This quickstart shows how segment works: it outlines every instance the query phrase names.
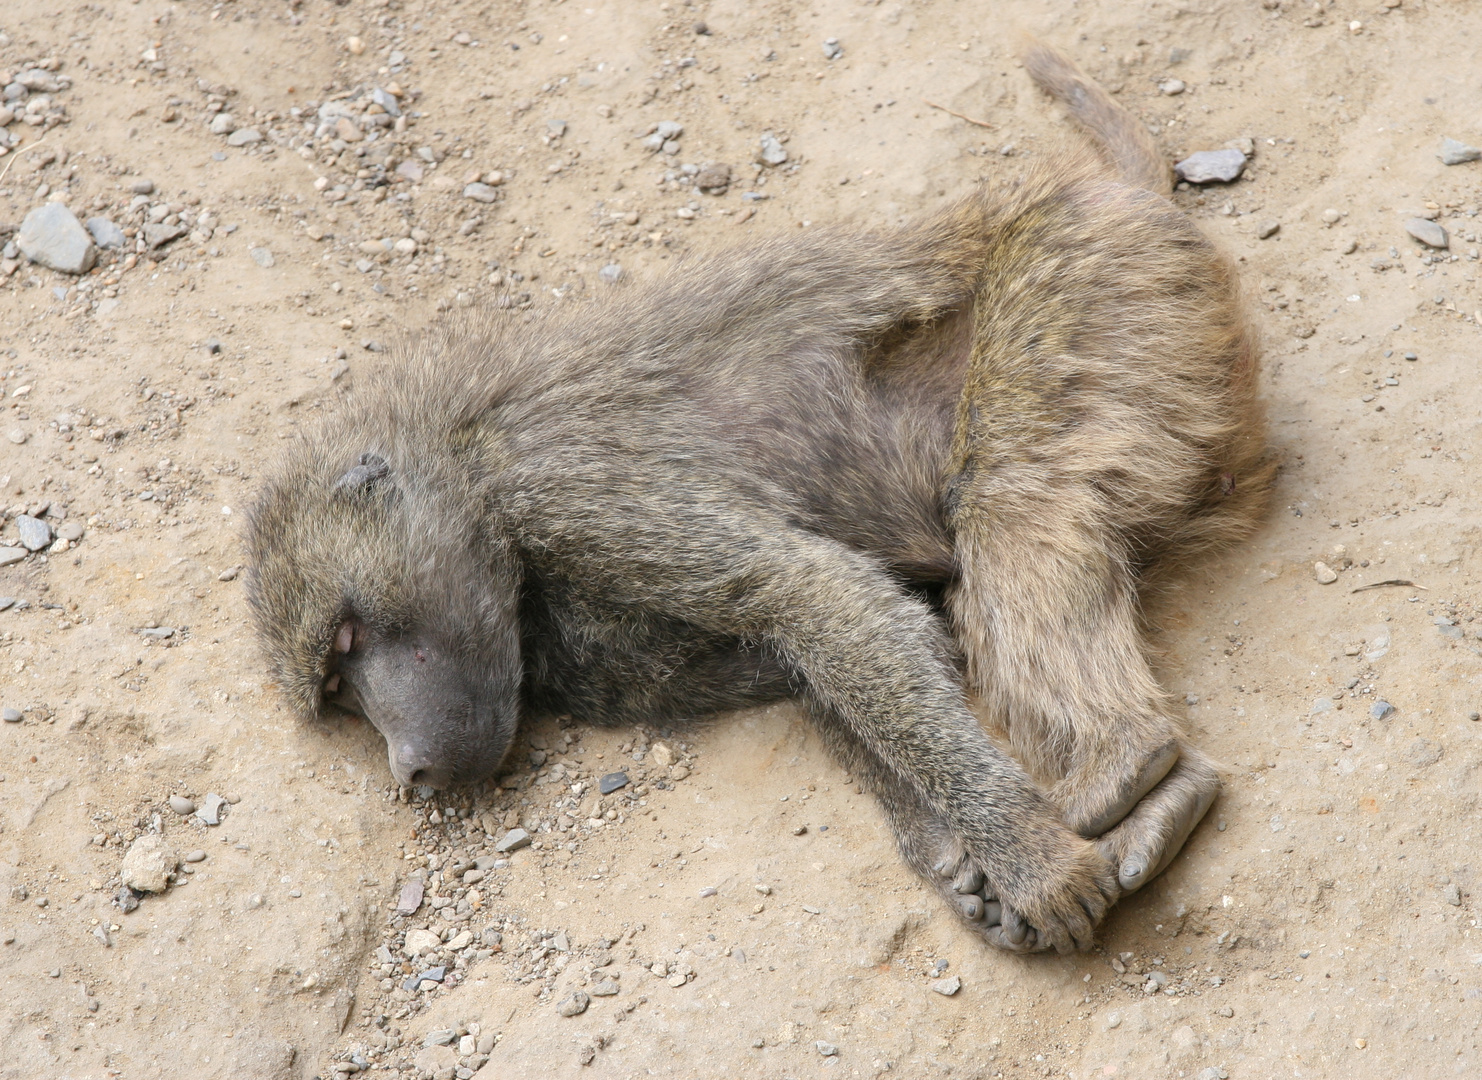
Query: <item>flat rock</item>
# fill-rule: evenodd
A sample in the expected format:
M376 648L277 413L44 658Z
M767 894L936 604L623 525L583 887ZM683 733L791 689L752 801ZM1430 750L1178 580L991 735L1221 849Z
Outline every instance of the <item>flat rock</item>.
M237 129L230 134L227 139L228 144L232 146L242 146L251 145L262 141L263 137L256 128L247 127Z
M30 551L38 551L50 544L52 537L51 527L44 521L29 515L21 514L14 520L22 545Z
M273 254L269 249L262 247L254 247L249 249L249 254L252 259L259 267L266 268L272 268L275 264L275 260Z
M146 834L137 838L131 845L120 866L120 879L122 883L137 892L162 893L168 888L170 875L178 864L178 857L160 836Z
M405 883L401 889L395 911L399 915L407 916L415 913L422 904L426 886L421 878L412 878Z
M25 548L8 546L0 546L0 567L6 566L20 561L24 559L28 553Z
M395 174L415 183L420 182L424 176L424 169L418 162L409 159L401 162L396 166Z
M96 259L96 248L90 235L70 209L60 202L52 202L31 211L24 220L17 238L19 249L33 262L63 273L82 274L91 269Z
M1445 249L1449 247L1449 237L1447 231L1437 222L1418 217L1413 217L1406 220L1405 229L1409 235L1430 247L1438 249Z
M498 197L498 192L496 188L481 182L474 182L466 185L463 190L464 197L483 203L494 203Z
M590 1005L590 995L582 991L575 991L560 1003L557 1010L562 1017L573 1017L584 1013Z
M118 248L124 246L126 238L121 228L106 217L96 216L87 220L86 228L96 244L102 248Z
M208 793L204 798L200 806L195 811L196 817L208 825L219 825L221 807L225 804L226 800L218 794Z
M769 166L776 166L784 163L789 159L786 150L773 133L767 132L760 137L757 159L760 163Z
M617 981L611 978L604 978L595 985L590 992L592 996L601 997L612 996L617 995L620 991L620 987Z
M933 979L929 985L933 992L946 996L954 996L961 988L961 980L959 976L953 975L948 977Z
M1439 156L1444 165L1451 166L1476 161L1482 158L1482 148L1477 148L1451 138L1444 138Z
M529 845L533 839L525 829L517 828L509 831L495 846L496 852L506 853L518 850Z
M230 113L221 112L214 117L209 126L211 134L228 135L236 130L236 120Z
M1197 151L1174 165L1175 171L1179 178L1193 184L1202 184L1234 181L1241 176L1247 163L1247 156L1239 149L1228 148L1217 150Z
M1339 574L1324 562L1319 561L1313 564L1314 578L1321 584L1331 584L1337 581Z
M184 235L188 232L187 228L180 225L146 224L142 229L146 245L152 249L156 249Z
M629 784L629 778L625 772L614 772L602 776L599 781L599 792L603 795L610 794Z
M1378 700L1370 707L1370 714L1373 719L1382 720L1387 718L1396 711L1394 706L1390 703L1384 700Z

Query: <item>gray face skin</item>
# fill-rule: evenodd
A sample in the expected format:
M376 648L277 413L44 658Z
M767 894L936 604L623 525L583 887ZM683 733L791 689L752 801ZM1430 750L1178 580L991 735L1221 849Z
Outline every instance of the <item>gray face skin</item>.
M344 622L334 642L338 667L325 683L325 701L366 718L386 738L390 770L400 785L443 788L484 778L497 767L513 739L519 721L518 677L471 673L465 658L442 646L430 633L395 635L379 633L354 620Z

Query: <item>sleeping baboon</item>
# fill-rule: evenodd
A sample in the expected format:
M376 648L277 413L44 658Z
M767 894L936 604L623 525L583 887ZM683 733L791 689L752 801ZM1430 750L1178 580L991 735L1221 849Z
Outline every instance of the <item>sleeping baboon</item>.
M1256 359L1229 266L1167 198L1170 176L1137 124L1057 53L1031 47L1027 70L1088 128L1112 166L1056 159L1007 192L981 190L898 232L815 231L691 260L682 274L532 323L482 314L422 334L287 456L250 517L251 601L277 680L304 714L333 704L364 715L384 734L397 781L438 787L480 779L498 767L526 710L553 710L602 724L665 720L796 696L844 762L883 802L906 860L995 945L1013 950L1086 948L1109 903L1154 876L1178 850L1219 790L1215 770L1186 744L1149 667L1139 625L1140 596L1173 562L1242 534L1259 513L1271 475L1253 394ZM965 704L963 671L1015 756L992 741Z

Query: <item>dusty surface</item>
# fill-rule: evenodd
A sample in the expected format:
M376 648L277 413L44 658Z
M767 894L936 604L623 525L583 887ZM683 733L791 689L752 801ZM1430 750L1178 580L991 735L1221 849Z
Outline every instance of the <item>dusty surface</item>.
M83 525L81 540L0 568L0 670L0 703L24 715L0 727L0 1077L330 1077L335 1069L462 1078L493 1049L481 1076L1451 1076L1477 1071L1482 953L1474 896L1482 665L1477 443L1482 435L1482 295L1475 256L1482 164L1442 165L1441 138L1482 143L1482 10L1466 3L1194 4L867 3L555 4L389 2L48 4L11 0L0 14L0 83L43 64L69 83L10 125L0 215L9 230L48 198L139 231L151 213L186 234L141 254L136 234L82 280L11 259L0 265L0 544L16 544L19 514L50 503L50 526ZM613 288L598 273L663 274L690 249L837 219L893 223L982 178L999 185L1068 133L1007 52L1015 21L1066 48L1156 129L1170 157L1248 137L1256 153L1243 180L1176 198L1239 263L1268 347L1265 391L1285 466L1268 524L1254 540L1195 574L1155 612L1164 676L1199 738L1227 767L1227 791L1170 872L1115 910L1093 955L1020 959L984 951L898 866L880 818L787 707L677 733L538 725L504 786L424 800L391 787L380 739L360 725L305 730L282 709L253 650L241 591L237 516L273 453L382 359L381 342L458 304L523 306L536 315ZM170 856L205 853L126 914L118 900L123 857L133 838L160 835ZM397 82L407 124L376 129L350 97L357 143L304 126L327 99ZM716 161L736 171L725 195L701 194L662 176ZM1448 229L1454 260L1431 262L1403 226L1417 212ZM754 178L762 133L784 137L788 161ZM496 865L492 845L519 824L539 842ZM168 802L230 798L214 827ZM674 155L642 145L658 121L683 124ZM262 138L212 134L213 104ZM601 799L594 780L623 766L631 784ZM394 913L408 881L426 885L415 915ZM427 956L406 959L407 931L431 929ZM470 181L492 182L493 203L463 196ZM444 983L405 981L441 963Z

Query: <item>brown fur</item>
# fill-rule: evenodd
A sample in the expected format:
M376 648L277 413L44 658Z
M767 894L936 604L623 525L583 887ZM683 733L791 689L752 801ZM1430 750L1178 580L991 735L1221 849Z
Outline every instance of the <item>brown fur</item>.
M1107 904L1166 864L1218 789L1213 770L1187 747L1148 668L1137 619L1148 575L1250 528L1270 478L1253 391L1255 357L1228 266L1156 189L1160 167L1121 110L1053 54L1031 53L1029 68L1087 123L1133 186L1084 163L1053 161L1005 195L981 191L899 233L822 230L693 261L685 273L582 310L525 325L485 314L419 335L344 411L289 454L252 515L250 586L261 635L280 683L307 714L333 699L365 713L383 730L398 779L441 784L476 778L497 766L523 709L560 709L597 722L651 721L797 695L840 755L880 796L906 858L995 943L1010 948L1087 946ZM1023 764L998 751L965 707L955 654ZM943 596L954 644L928 600Z

